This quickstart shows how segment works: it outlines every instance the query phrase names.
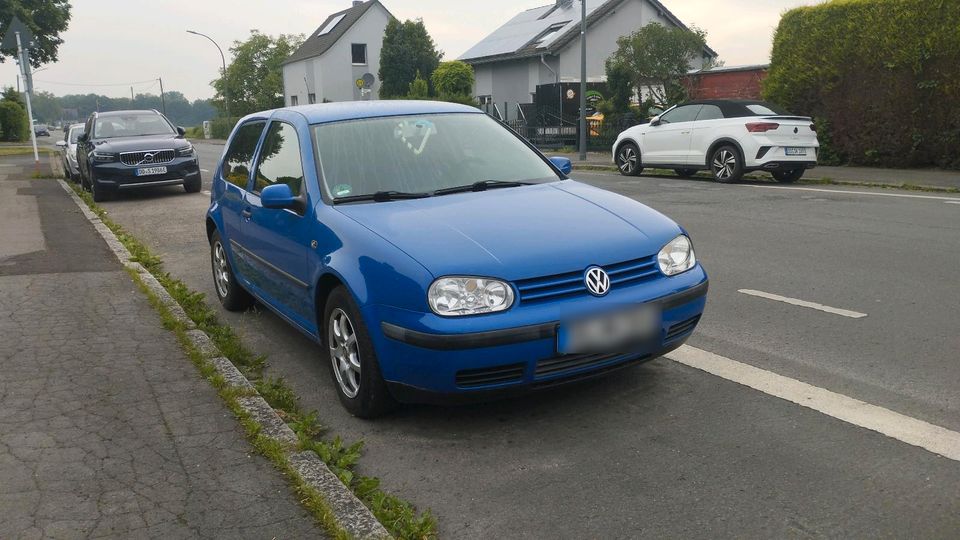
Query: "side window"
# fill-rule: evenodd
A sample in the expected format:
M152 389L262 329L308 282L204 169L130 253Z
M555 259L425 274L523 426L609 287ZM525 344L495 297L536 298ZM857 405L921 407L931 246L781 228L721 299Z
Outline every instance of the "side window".
M237 131L223 160L222 177L232 184L242 189L246 189L254 153L265 123L264 121L257 121L244 124Z
M689 105L678 107L664 114L661 118L661 122L665 124L670 123L690 122L695 120L701 108L701 105Z
M352 53L352 65L367 65L367 44L355 44L357 43L351 45Z
M282 183L289 185L293 194L300 194L303 188L303 172L299 138L295 128L289 124L274 121L270 125L259 157L254 188L254 192L258 193L264 188L273 184Z
M297 106L298 104L298 96L294 95L290 97L290 105L293 106Z
M698 115L696 119L698 121L714 120L719 119L723 119L724 116L719 106L713 105L708 104L703 106Z

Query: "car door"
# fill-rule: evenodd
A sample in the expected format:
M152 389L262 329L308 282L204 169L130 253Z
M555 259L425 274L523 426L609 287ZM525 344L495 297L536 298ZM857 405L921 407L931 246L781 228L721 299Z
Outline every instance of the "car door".
M310 235L308 213L311 206L304 180L303 151L297 129L292 123L274 118L269 124L259 149L250 192L245 197L241 218L244 257L253 269L250 278L261 297L283 314L306 329L312 328L315 317L313 303L309 285L310 275L307 263ZM259 194L265 187L284 182L305 201L300 210L263 208ZM306 143L311 139L305 134Z
M239 266L240 279L247 283L249 274L246 262L232 246L237 243L244 244L241 228L241 214L246 206L246 202L255 153L267 123L265 119L253 119L246 122L236 129L228 143L219 167L215 173L213 185L213 198L219 206L224 230L224 240L231 244L231 250Z
M719 105L704 104L699 112L692 129L689 164L693 165L704 166L707 160L706 154L710 147L717 139L717 133L726 120Z
M656 124L652 123L644 133L641 152L644 165L651 164L676 165L683 165L690 163L690 144L693 123L701 108L700 104L679 106L664 113Z

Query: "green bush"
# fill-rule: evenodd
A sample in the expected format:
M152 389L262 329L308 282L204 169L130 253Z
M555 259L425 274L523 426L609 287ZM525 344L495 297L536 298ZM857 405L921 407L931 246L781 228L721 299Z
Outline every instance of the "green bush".
M196 139L203 139L203 130L202 126L193 126L195 127L190 127L186 129L186 137Z
M217 118L212 121L211 130L211 137L214 139L227 139L235 126L240 119L236 117L220 117L222 118Z
M30 136L30 128L26 110L14 101L5 100L0 102L0 140L7 142L17 142L26 141Z
M431 77L434 89L438 96L468 96L473 93L474 79L474 71L471 65L461 61L448 61L440 63L433 73Z
M775 35L769 75L764 84L764 97L796 113L816 118L825 160L865 165L900 166L938 166L960 168L960 52L960 3L955 0L835 0L823 4L793 9L784 15Z

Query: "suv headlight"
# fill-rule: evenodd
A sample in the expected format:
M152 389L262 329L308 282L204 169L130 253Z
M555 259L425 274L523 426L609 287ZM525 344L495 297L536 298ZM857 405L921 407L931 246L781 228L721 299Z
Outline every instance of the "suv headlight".
M177 150L178 155L182 157L192 157L194 153L194 148L192 144L189 144L185 147Z
M94 152L93 155L94 160L100 162L110 162L115 161L116 157L114 153L98 152Z
M691 241L686 235L680 235L671 241L662 248L658 254L657 259L660 270L664 275L671 276L679 274L689 270L696 265L696 258Z
M437 314L443 316L458 316L498 312L508 309L512 305L514 298L513 290L508 283L499 280L477 277L443 277L434 281L428 292L428 302L432 310Z

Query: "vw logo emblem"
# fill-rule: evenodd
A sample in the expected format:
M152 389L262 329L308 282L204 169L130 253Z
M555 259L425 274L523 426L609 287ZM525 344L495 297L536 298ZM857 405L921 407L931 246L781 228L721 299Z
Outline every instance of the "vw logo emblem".
M607 273L600 267L592 267L587 270L584 277L585 284L589 292L595 296L604 296L609 292L611 285L610 279Z

